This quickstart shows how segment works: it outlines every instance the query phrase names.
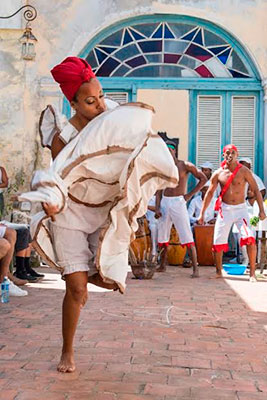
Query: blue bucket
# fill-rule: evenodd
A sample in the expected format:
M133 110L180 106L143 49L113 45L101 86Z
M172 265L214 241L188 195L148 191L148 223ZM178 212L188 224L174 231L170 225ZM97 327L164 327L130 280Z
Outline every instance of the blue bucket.
M243 275L245 272L247 268L247 265L243 264L231 264L225 263L227 264L223 264L223 269L228 273L226 274L233 275Z

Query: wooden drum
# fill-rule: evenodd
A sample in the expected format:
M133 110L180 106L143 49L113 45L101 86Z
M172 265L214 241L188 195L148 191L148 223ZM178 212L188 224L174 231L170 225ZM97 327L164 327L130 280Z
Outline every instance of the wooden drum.
M144 217L138 218L138 229L135 234L136 237L134 241L131 242L130 247L134 254L137 262L140 262L147 258L150 255L152 246L150 233L149 226L148 222L145 216Z
M184 247L180 244L179 237L177 232L174 226L172 226L169 245L167 251L167 256L168 264L171 265L182 265L183 263L186 252L186 246Z
M197 254L197 258L199 265L206 266L213 266L214 264L214 259L212 250L213 240L214 229L214 225L195 225L194 228L195 238L195 242Z

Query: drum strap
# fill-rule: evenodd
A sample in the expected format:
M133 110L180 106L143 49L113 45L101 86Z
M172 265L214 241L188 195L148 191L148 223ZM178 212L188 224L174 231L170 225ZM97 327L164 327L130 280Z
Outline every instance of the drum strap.
M242 164L238 163L236 168L235 169L229 177L219 196L216 201L215 205L214 210L219 212L219 213L222 219L223 218L222 211L222 199L224 195L227 191L229 189L230 185L232 182L237 173L242 166Z

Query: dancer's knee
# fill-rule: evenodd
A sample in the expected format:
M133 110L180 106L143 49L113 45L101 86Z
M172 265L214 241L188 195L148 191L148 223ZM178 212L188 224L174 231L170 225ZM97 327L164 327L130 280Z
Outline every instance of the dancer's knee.
M86 302L88 297L87 286L85 286L81 284L74 286L68 288L68 291L72 297L74 301L82 305L83 306Z

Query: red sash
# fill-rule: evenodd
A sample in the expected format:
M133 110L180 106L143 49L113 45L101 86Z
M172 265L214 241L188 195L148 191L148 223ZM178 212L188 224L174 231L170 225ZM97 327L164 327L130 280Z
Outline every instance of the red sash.
M238 171L242 166L242 164L238 163L237 166L228 179L219 196L216 201L215 205L214 210L219 212L219 213L222 219L223 218L222 211L222 198L229 188L229 187L232 182Z

